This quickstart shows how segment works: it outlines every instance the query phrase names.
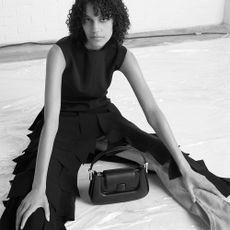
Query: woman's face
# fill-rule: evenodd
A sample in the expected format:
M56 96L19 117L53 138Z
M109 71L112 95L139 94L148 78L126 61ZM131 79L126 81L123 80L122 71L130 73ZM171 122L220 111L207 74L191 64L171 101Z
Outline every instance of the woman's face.
M91 4L87 4L86 9L86 16L83 20L82 25L85 35L87 39L86 44L85 44L87 48L92 49L99 49L103 47L111 37L113 32L113 22L112 18L110 19L104 19L102 18L100 13L96 16L94 13L93 7Z

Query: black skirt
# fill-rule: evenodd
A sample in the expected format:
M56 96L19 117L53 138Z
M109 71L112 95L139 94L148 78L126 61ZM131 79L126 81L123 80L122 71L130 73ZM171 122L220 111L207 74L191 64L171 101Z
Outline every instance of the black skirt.
M121 144L127 143L143 152L150 152L153 157L161 164L169 162L168 176L171 180L182 175L170 153L156 134L145 132L124 117L113 103L107 97L88 101L82 101L74 103L62 102L59 120L59 125L57 133L55 137L47 175L46 192L50 207L52 221L48 222L41 218L41 208L36 211L36 216L42 224L36 226L36 228L32 226L34 212L26 225L27 229L33 228L34 230L51 229L65 229L63 223L70 220L74 220L75 212L75 200L79 193L77 186L77 175L81 164L89 163L94 155L97 154L96 147L96 141L98 137L103 136L107 138L109 148ZM0 230L7 230L14 229L16 210L21 201L31 189L34 175L38 146L40 135L44 122L44 106L28 130L33 131L27 135L30 139L30 143L20 156L12 160L17 163L13 173L16 176L10 181L11 187L8 196L8 200L3 201L5 209L0 222ZM204 176L213 183L222 194L227 197L230 193L230 184L229 179L219 177L209 172L203 160L197 161L188 156L190 154L182 152L185 158L193 169Z

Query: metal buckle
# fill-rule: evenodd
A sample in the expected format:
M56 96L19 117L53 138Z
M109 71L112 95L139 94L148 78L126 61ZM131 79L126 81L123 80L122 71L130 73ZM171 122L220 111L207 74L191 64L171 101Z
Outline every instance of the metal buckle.
M148 163L147 161L144 165L144 167L146 171L147 174L148 172Z
M89 174L89 179L91 182L93 174L94 171L91 169L90 171L90 169L88 170Z

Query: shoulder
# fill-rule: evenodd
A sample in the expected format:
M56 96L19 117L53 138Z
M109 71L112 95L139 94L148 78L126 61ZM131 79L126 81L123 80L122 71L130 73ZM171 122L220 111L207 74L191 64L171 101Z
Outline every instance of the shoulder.
M71 35L67 36L61 38L55 42L55 45L59 46L63 53L68 52L68 49L69 51L72 43L72 41L71 43L72 39L70 36Z
M137 60L134 54L130 49L126 48L125 47L125 51L122 52L125 52L125 56L124 61L133 62L137 61Z
M69 43L70 43L71 39L71 36L69 35L67 36L65 36L59 39L54 43L60 45L65 45Z
M115 47L116 52L115 53L115 68L116 70L120 70L120 68L126 56L126 54L128 50L124 45L120 44L116 44Z
M117 50L119 54L121 54L126 55L128 48L127 50L126 46L118 44L117 46Z
M50 51L51 52L53 52L62 55L64 58L67 66L69 63L71 54L70 53L72 49L71 50L72 43L72 39L70 35L63 37L57 40L54 44Z
M46 65L47 63L47 68L60 68L60 70L64 69L66 67L66 63L65 58L61 50L58 46L54 44L50 49L47 54Z
M117 69L123 73L126 69L135 65L138 65L137 59L136 58L132 51L130 51L130 49L123 45L119 45L117 49L118 50L117 53L118 64Z
M62 59L65 63L65 58L61 48L57 45L55 44L53 44L51 48L49 50L47 56L48 59L53 59L57 60L58 59Z
M121 65L119 70L124 74L126 75L128 72L132 71L132 72L139 69L140 68L139 65L137 58L135 56L132 51L130 51L127 47L126 49L126 53L124 59L122 63L122 65Z
M70 40L70 36L65 36L56 41L49 50L47 56L47 60L48 64L57 63L58 63L62 66L66 66L68 60L67 49L68 49L67 47Z

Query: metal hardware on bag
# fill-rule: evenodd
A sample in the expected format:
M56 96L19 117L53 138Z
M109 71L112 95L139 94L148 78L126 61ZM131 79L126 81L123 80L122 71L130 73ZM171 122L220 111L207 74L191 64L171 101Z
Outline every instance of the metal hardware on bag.
M92 180L92 176L94 171L89 169L88 171L89 173L89 180L91 181Z
M91 167L88 169L89 173L89 180L92 180L93 174L95 172L92 168L93 163L91 163ZM146 162L146 159L142 153L141 156L142 156L144 160L144 164L145 172L148 173L148 162ZM96 172L98 176L102 176L104 174L101 172Z
M117 192L122 192L126 191L126 184L124 183L120 183L122 184L118 184L116 188Z
M89 174L89 179L91 182L93 175L93 174L95 171L91 169L88 170ZM97 176L101 176L104 174L101 172L96 172Z
M145 174L148 173L148 169L149 165L141 151L140 153L143 158L144 162L138 164L142 167L134 167L127 171L127 168L122 169L115 169L111 171L109 170L105 170L101 172L98 172L92 169L94 163L100 159L104 155L112 155L114 150L114 154L127 150L131 150L129 146L123 146L115 148L111 150L102 152L94 158L88 170L90 183L88 191L91 201L95 204L107 204L128 201L141 198L145 196L149 190L148 179Z
M104 174L101 172L97 172L97 174L98 176L102 176Z
M147 161L144 165L144 167L147 174L148 172L148 163Z

